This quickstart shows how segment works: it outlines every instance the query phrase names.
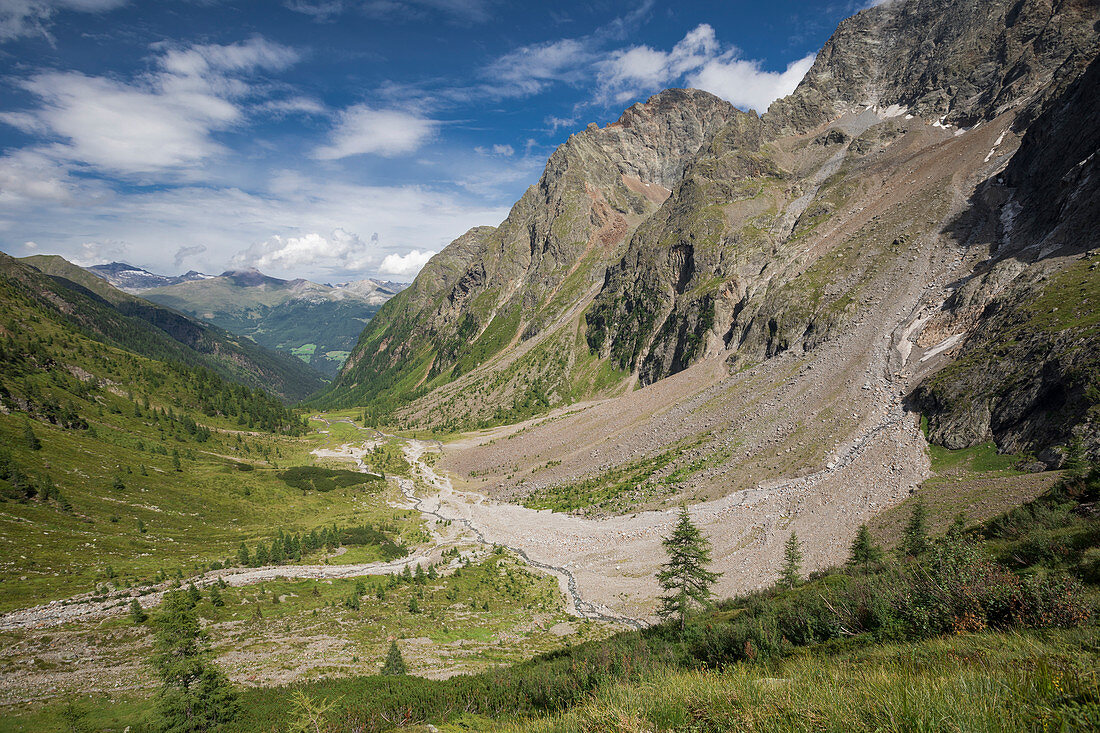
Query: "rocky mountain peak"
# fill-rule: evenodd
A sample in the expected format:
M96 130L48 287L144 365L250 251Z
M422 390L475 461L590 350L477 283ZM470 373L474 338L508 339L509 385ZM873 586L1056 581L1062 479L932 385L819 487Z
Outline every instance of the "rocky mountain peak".
M991 119L1013 107L1031 105L1033 117L1042 102L1075 77L1097 50L1098 36L1090 18L1095 22L1096 2L1082 0L892 0L863 11L841 23L793 94L772 104L765 118L774 134L806 132L846 112L868 108L889 109L963 128Z
M619 119L603 128L591 126L579 135L588 137L605 152L623 175L668 189L673 188L682 176L686 166L702 145L733 117L741 113L729 103L705 91L694 89L668 89L653 96L643 103L636 103L623 112Z

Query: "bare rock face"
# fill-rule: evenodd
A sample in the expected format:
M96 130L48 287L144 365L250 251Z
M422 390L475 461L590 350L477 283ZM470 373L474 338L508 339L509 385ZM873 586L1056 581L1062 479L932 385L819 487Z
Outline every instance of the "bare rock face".
M628 109L619 120L602 129L594 125L571 137L552 154L538 183L527 190L499 227L479 227L462 236L429 262L411 287L394 298L373 318L332 393L341 405L382 399L392 405L402 402L427 383L439 384L470 370L519 337L531 338L561 317L599 280L617 248L640 221L655 211L701 147L737 112L729 103L699 90L668 90ZM418 372L417 379L407 379L408 372Z
M670 89L626 110L616 122L575 134L552 155L539 182L528 190L499 227L473 229L447 248L371 322L330 397L335 404L367 404L390 415L401 408L411 424L478 426L520 419L634 379L647 386L711 357L738 369L788 352L806 354L860 326L869 309L889 300L891 290L911 288L918 271L941 280L922 284L927 293L948 291L914 329L912 346L928 350L950 337L964 356L923 386L914 399L931 417L933 439L955 447L994 438L1008 448L1037 451L1090 419L1093 389L1075 375L1095 369L1086 354L1097 349L1088 332L1041 326L1030 305L1071 286L1059 278L1071 271L1084 280L1087 303L1094 271L1069 268L1067 256L1096 247L1097 88L1100 6L1087 0L893 0L863 11L842 23L793 94L774 103L764 117L743 113L703 91ZM1021 349L1009 358L996 345L1008 337ZM1091 304L1067 323L1078 324L1096 310ZM1086 398L1084 409L1063 407ZM455 414L477 418L448 422Z
M947 307L951 311L971 307L976 299L983 310L958 358L919 387L915 396L918 406L929 416L929 439L951 448L965 448L994 438L1004 451L1035 454L1057 467L1064 452L1047 450L1052 445L1065 445L1080 439L1090 456L1100 457L1100 349L1100 251L1096 251L1100 226L1100 57L1062 95L1052 101L1031 126L1003 174L988 182L976 195L975 207L996 224L989 246L993 256L986 270L964 285ZM993 282L987 275L998 271L1014 275L1005 282Z
M1096 50L1096 5L1088 0L895 0L867 9L842 22L820 53L808 74L793 94L774 103L765 117L774 134L804 132L854 109L901 107L916 116L964 128L991 119L1016 106L1031 105L1031 111L1020 120L1025 123L1042 106L1042 102L1080 72Z

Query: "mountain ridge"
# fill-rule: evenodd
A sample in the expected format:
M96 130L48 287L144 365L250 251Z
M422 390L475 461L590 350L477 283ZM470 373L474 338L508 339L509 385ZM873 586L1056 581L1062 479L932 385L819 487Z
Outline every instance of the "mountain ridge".
M1096 8L1088 3L905 1L871 7L841 24L794 93L758 116L707 103L701 91L670 90L632 107L604 129L592 124L552 154L541 179L515 206L502 228L526 221L529 251L502 248L499 228L473 229L435 257L405 296L394 299L367 328L339 378L318 404L365 405L369 414L397 425L462 429L514 422L579 400L618 395L632 383L651 384L707 358L722 358L734 369L746 368L791 349L808 353L855 323L883 267L929 237L969 238L951 225L955 204L929 188L921 192L924 212L899 200L873 218L860 213L891 173L884 166L922 159L945 170L952 164L937 151L984 126L998 127L981 164L993 178L1032 124L1078 80L1097 53ZM603 181L602 205L612 201L616 173L633 206L590 206L584 223L547 193L570 190L587 193L593 181ZM932 317L909 334L929 350L945 319ZM685 135L684 118L693 116L702 123L679 149L661 135ZM610 155L582 155L602 134L614 139ZM584 276L577 279L578 251L568 241L586 241ZM573 278L545 279L548 259ZM566 288L569 296L554 304L545 295ZM534 193L543 193L539 211L527 212ZM522 303L523 315L509 310L508 303ZM894 175L895 187L916 183Z

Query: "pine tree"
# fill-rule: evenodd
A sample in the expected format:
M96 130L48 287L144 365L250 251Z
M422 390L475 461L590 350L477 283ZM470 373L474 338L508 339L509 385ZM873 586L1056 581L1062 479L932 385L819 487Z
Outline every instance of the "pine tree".
M419 613L420 609L416 597L411 597L408 603L408 608L409 612L414 614Z
M182 590L165 594L162 610L157 616L152 665L162 684L157 696L157 705L161 720L161 730L173 733L190 733L218 729L232 719L241 708L229 680L210 661L206 639L201 630L190 598Z
M685 629L687 616L693 603L705 607L709 605L712 596L711 587L720 575L706 569L710 562L710 543L691 521L686 508L682 506L678 520L671 535L662 543L669 555L669 559L657 574L657 580L663 592L657 614L665 618L679 617L681 632Z
M24 420L24 437L27 448L33 451L40 450L42 446L41 442L34 432L29 420Z
M137 599L135 597L130 604L130 613L132 621L136 624L143 624L148 618L148 616Z
M793 531L784 546L784 563L780 575L780 584L793 589L801 580L800 574L803 558L802 547L796 535Z
M387 676L406 675L406 667L396 641L392 641L384 664L381 670L381 674Z
M193 582L189 586L188 591L188 595L193 604L197 604L202 598L201 593Z
M903 536L902 549L905 555L912 557L917 557L924 553L928 548L926 509L922 499L918 499L914 506Z
M215 583L210 588L209 596L212 606L217 607L224 607L225 602L220 592L219 584Z
M851 547L851 553L848 562L848 566L860 566L879 562L882 557L882 550L874 543L866 524L861 524Z
M251 566L251 556L246 545L242 542L238 551L238 561L241 566L246 567Z

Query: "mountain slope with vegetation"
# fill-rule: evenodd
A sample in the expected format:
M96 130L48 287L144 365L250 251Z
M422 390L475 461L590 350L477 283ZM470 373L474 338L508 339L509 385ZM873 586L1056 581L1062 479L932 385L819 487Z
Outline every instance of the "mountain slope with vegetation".
M318 375L296 359L267 350L250 341L239 339L221 330L119 290L100 278L57 256L33 256L17 261L3 254L0 267L9 283L21 285L23 292L42 306L52 310L56 316L108 343L152 358L167 359L211 369L224 378L258 389L268 389L289 401L297 401L318 390L323 384Z
M381 305L401 289L402 285L385 281L367 280L347 283L334 287L300 279L288 281L264 275L256 270L228 271L218 276L192 280L141 290L141 297L195 317L240 336L244 336L267 348L296 356L325 377L332 378L337 374L365 326Z
M577 133L552 156L538 185L529 190L500 228L475 228L440 253L405 294L386 307L364 332L343 373L318 404L366 407L369 419L400 427L450 431L512 423L589 399L619 396L633 384L649 385L707 361L724 364L732 374L786 353L808 354L855 331L906 277L923 279L927 292L894 304L879 336L896 341L904 356L888 368L915 390L985 326L977 317L986 303L1064 270L1072 256L1093 247L1090 219L1095 211L1094 105L1097 7L1085 2L913 0L875 5L841 24L797 89L760 117L723 107L700 91L670 90L628 110L618 122ZM993 428L942 430L934 413L932 439L958 446L995 438L1005 451L1031 451L1055 466L1074 425L1091 425L1082 411L1068 412L1065 430L1047 430L1042 416L1059 407L1010 407L1011 400L991 400ZM1046 202L1025 189L1039 181L1059 187L1059 202ZM1039 392L1081 392L1067 373ZM1045 367L1021 361L1022 379L1035 380ZM1094 429L1085 427L1090 452L1100 450ZM1057 225L1057 237L1039 230Z

